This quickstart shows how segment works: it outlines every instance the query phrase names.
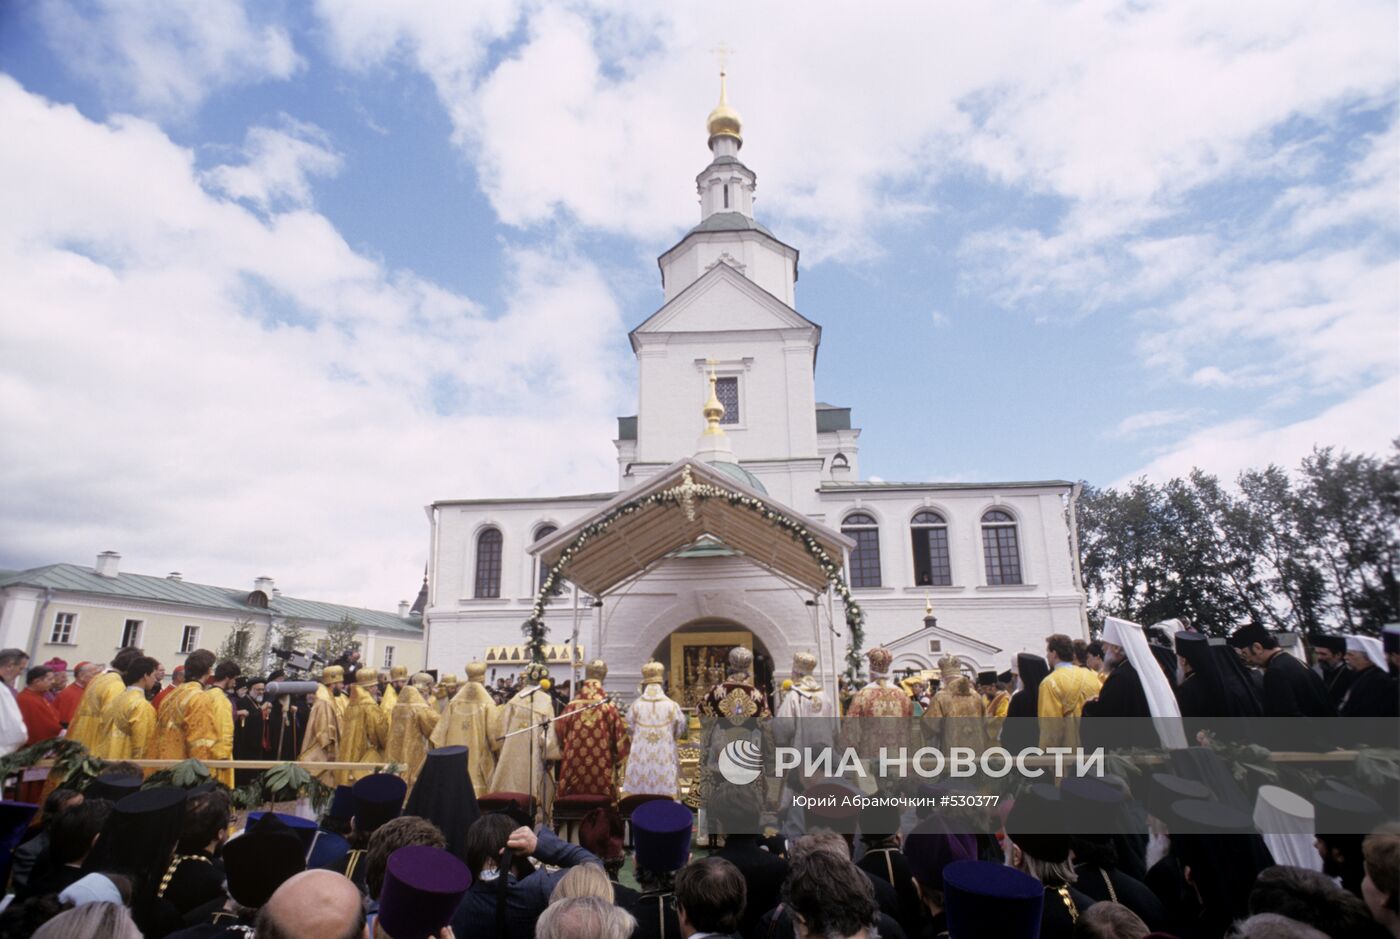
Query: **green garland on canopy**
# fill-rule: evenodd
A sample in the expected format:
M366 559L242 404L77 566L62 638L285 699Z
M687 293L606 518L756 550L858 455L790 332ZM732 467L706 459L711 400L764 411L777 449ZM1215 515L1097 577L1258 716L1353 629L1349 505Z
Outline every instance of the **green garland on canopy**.
M534 599L531 614L521 627L532 663L545 664L544 651L549 630L544 622L545 608L561 591L564 583L564 569L588 540L601 536L617 521L651 506L677 507L693 517L694 503L716 498L724 499L732 506L747 509L788 534L818 562L828 582L842 600L849 637L846 655L847 674L854 678L862 666L861 654L864 638L864 613L845 582L840 561L829 554L806 526L783 513L773 510L760 499L710 484L697 484L691 479L690 466L685 467L682 484L619 505L581 530L547 572Z

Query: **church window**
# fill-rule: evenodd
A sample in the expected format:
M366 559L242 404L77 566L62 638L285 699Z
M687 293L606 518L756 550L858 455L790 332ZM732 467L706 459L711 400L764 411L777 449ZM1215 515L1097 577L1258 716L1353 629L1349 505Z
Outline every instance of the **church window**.
M534 541L537 542L553 534L557 531L557 526L550 524L544 524L539 527L535 533ZM537 570L536 583L538 589L543 587L544 581L548 574L548 567L542 563L542 560L538 559L536 561Z
M476 555L474 597L479 598L499 598L501 589L502 551L503 538L499 528L487 528L478 535Z
M723 187L723 207L728 210L729 207L729 187L727 183Z
M913 518L911 524L915 574L915 583L919 586L948 586L952 584L949 548L946 519L934 511L920 511Z
M717 398L724 407L724 414L720 423L724 425L738 424L740 419L738 380L737 376L717 377L715 389Z
M982 530L987 585L1016 585L1023 583L1018 550L1016 520L1007 512L993 509L985 513L982 518Z
M50 644L72 644L77 617L77 613L63 612L57 612L55 617L49 641Z
M850 583L853 588L881 586L878 522L871 515L857 512L847 516L842 525L841 532L857 543L850 556Z

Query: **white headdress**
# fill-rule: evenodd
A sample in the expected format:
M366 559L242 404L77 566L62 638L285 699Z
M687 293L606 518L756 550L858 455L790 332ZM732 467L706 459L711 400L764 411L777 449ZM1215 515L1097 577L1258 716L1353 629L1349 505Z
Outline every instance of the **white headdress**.
M1122 647L1138 675L1156 728L1163 745L1172 749L1182 749L1188 746L1177 700L1165 675L1150 648L1141 625L1107 616L1101 640Z
M1389 673L1389 665L1381 641L1375 637L1352 635L1344 635L1347 651L1358 652L1363 654L1375 665L1385 672Z

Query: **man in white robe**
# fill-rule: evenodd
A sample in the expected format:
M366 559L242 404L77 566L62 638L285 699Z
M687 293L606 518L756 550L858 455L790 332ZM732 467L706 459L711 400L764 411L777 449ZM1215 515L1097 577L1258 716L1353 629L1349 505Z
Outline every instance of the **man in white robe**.
M628 707L626 719L631 737L631 747L623 783L623 791L626 795L643 794L658 794L679 799L679 753L678 742L687 732L688 720L681 706L662 690L665 668L660 662L648 662L642 668L643 682L642 694Z
M493 742L499 741L501 749L489 786L489 792L513 792L528 793L535 800L537 817L548 818L553 799L553 781L546 770L546 758L557 758L558 754L547 754L548 725L555 715L548 687L548 668L533 662L521 672L525 682L521 690L498 708L493 716L491 735Z

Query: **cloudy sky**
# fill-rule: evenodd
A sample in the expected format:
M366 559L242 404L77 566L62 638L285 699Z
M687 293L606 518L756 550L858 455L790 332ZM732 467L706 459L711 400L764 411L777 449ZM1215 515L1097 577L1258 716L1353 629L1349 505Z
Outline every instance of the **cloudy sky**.
M759 174L758 217L803 252L798 308L824 327L817 396L855 409L865 473L892 480L1084 479L1096 483L1296 461L1315 444L1385 451L1400 405L1400 75L1394 1L1316 3L1311 0L938 4L722 3L317 0L243 4L220 0L48 0L0 5L0 567L24 567L121 551L125 568L235 586L269 573L286 593L389 608L416 591L429 540L422 507L434 499L595 491L615 486L614 417L635 412L635 369L624 335L661 302L655 257L699 218L692 177L708 162L702 121L716 99L715 46L732 47L730 99L745 118L744 160Z

